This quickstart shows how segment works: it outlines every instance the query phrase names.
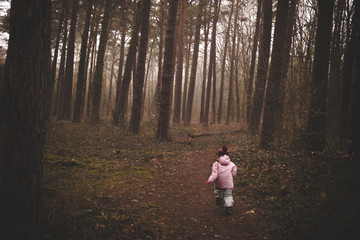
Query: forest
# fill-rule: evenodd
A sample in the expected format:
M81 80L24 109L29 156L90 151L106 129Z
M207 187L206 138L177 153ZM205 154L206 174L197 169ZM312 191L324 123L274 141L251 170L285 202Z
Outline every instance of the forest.
M360 0L58 0L0 0L0 178L1 238L12 239L358 239L360 216L360 46ZM230 148L228 155L237 168L233 189L234 203L230 216L224 215L225 205L215 206L214 188L205 184L222 145Z

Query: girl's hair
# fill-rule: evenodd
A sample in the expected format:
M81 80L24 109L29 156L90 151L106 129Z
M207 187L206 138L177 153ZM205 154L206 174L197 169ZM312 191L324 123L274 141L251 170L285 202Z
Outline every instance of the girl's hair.
M224 147L220 148L218 154L219 156L228 155L229 151L226 146L222 146Z

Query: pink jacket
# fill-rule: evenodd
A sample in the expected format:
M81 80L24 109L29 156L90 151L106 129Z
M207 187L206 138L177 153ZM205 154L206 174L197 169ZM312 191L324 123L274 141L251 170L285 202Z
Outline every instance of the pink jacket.
M233 183L233 179L236 175L237 171L236 165L232 162L230 160L229 156L225 155L224 155L220 157L219 157L218 161L213 163L212 170L212 172L208 180L210 182L214 182L215 180L216 185L220 188L233 188L234 184Z

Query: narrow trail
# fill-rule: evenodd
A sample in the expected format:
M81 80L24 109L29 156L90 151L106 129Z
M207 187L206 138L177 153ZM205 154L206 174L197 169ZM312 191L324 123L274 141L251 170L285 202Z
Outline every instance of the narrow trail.
M234 195L234 205L233 212L230 216L226 216L224 206L215 206L215 198L213 192L213 184L206 185L206 181L211 173L211 167L213 163L217 159L216 154L217 145L213 143L209 145L208 150L182 153L174 159L168 159L167 164L163 164L158 178L153 186L153 190L156 194L152 194L150 200L160 207L159 221L171 229L166 229L165 234L161 236L161 239L264 239L257 234L259 233L254 214L246 212L250 210L244 203L240 201L240 196Z

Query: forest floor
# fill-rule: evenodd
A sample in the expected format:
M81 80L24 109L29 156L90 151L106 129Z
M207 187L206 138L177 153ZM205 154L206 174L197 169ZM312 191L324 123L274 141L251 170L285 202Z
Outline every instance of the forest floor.
M308 155L289 144L279 149L271 151L260 149L257 144L257 138L249 135L245 127L239 124L227 126L217 125L205 129L195 124L189 128L172 125L170 133L173 141L167 142L157 142L154 137L157 124L149 122L143 124L140 135L133 135L106 122L94 126L64 122L54 122L48 130L44 164L44 183L45 187L44 206L44 239L205 239L359 239L360 205L360 164L348 156L338 152L327 152ZM224 207L216 206L212 186L205 184L211 172L211 167L216 158L217 149L226 144L230 150L230 158L237 165L238 171L233 192L235 204L231 215L226 217Z

